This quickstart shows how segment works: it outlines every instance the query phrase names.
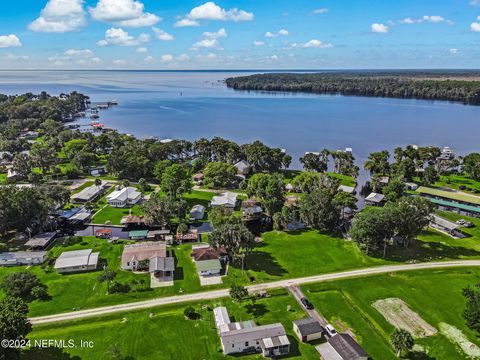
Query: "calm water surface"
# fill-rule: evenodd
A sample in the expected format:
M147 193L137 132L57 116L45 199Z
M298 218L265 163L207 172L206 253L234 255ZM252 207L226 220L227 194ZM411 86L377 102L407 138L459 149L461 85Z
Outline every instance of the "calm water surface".
M236 72L155 72L107 71L0 71L0 92L10 94L46 91L52 94L77 90L90 96L92 101L107 101L115 99L121 104L117 107L101 113L101 122L122 132L130 133L139 137L152 136L193 140L203 137L221 136L242 143L259 139L271 146L285 148L294 158L293 167L298 167L298 158L306 151L318 151L323 148L336 149L352 147L358 162L364 161L369 152L411 144L424 145L451 146L459 155L480 150L480 107L430 101L295 94L252 92L239 92L227 88L222 82L225 77L249 74Z

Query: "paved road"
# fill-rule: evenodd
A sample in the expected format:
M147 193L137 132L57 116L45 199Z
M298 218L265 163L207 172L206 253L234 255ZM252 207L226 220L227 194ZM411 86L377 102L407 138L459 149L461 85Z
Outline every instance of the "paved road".
M303 284L321 282L325 281L386 273L400 271L430 269L447 268L467 266L480 266L480 260L457 260L459 261L436 262L381 266L341 272L318 275L300 278L289 279L272 282L253 285L247 287L250 292L259 291L277 288L302 285ZM120 312L149 308L162 305L192 301L199 301L215 299L229 296L229 289L222 289L190 294L159 298L143 301L116 305L57 314L33 318L30 319L32 324L44 324L62 321L66 321Z
M316 320L324 327L328 324L327 320L319 313L317 309L308 309L302 304L301 299L305 296L301 290L297 285L292 286L288 287L288 289L296 299L300 306L305 312L308 316Z

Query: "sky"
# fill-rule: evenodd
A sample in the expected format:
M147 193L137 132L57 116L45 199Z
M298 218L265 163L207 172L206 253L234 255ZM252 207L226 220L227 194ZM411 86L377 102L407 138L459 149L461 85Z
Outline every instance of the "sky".
M480 68L480 0L222 0L210 1L157 0L22 0L0 2L0 69L157 69L161 70L220 69L389 69Z

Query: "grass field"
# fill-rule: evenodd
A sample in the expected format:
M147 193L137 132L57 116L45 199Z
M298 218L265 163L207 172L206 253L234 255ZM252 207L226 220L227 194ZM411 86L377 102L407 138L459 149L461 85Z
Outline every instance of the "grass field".
M373 359L396 359L388 344L389 338L394 329L377 310L371 306L375 301L392 297L401 299L422 318L438 330L440 322L444 322L454 326L462 331L470 341L479 345L480 341L475 333L467 328L461 314L465 305L465 301L462 295L462 288L468 285L474 285L479 281L480 269L462 268L464 269L406 272L392 273L378 276L329 282L304 286L303 290L324 316L341 331L351 330ZM416 353L410 354L409 359L466 359L465 355L440 332L433 336L416 340L416 344L425 348L428 352L428 356Z
M292 345L291 359L318 359L319 355L311 344L299 343L292 331L292 321L306 316L288 292L279 289L272 292L271 297L257 300L254 304L250 301L235 303L228 299L191 303L201 315L201 320L192 321L183 319L183 310L188 304L178 304L141 311L122 313L61 324L35 326L30 339L62 339L89 340L94 342L94 350L76 348L62 354L60 350L53 350L49 358L68 359L73 355L95 360L106 358L112 345L118 344L123 356L138 360L147 359L218 359L225 358L220 352L220 343L214 327L212 308L223 304L236 321L254 319L260 325L277 322L282 322ZM378 300L393 297L401 298L414 311L431 325L438 329L441 322L447 323L459 329L472 343L480 343L475 333L467 328L461 315L465 302L461 294L461 288L477 283L480 273L480 269L461 268L429 271L402 272L314 284L302 287L303 291L315 305L317 310L341 332L348 331L353 333L357 340L373 359L387 360L396 358L389 344L389 337L394 328L371 304ZM417 347L429 353L425 355L418 350L409 354L408 359L439 360L466 359L465 355L440 332L433 336L415 340ZM23 360L44 359L48 353L37 351L26 351ZM241 359L260 359L261 355L241 356ZM287 305L293 308L287 312Z
M453 174L449 175L444 175L440 176L440 180L433 185L436 187L448 187L454 189L458 189L461 185L471 189L466 191L476 191L474 190L480 191L480 181L473 180L467 176L459 174Z
M137 216L142 214L141 210L140 205L135 205L130 208L117 208L107 205L97 213L93 218L91 222L95 224L104 224L108 221L113 225L120 225L121 220L124 216L129 215L135 215Z
M131 356L134 360L149 359L223 359L219 338L216 332L212 311L213 307L223 305L227 307L230 315L237 321L254 319L260 325L281 322L286 329L292 348L292 359L319 359L316 351L311 345L299 344L292 331L292 321L304 317L304 313L293 298L284 290L276 290L269 298L257 300L254 305L250 300L234 304L229 298L192 304L201 316L200 320L185 320L182 313L187 304L175 305L143 311L119 314L61 325L56 324L36 327L29 338L36 339L52 338L57 339L93 340L95 345L94 350L72 349L69 353L87 359L108 359L109 348L115 344L119 345L124 356ZM40 359L51 358L44 353L32 351L24 354L23 359ZM247 360L260 359L260 354L240 357ZM207 305L208 309L202 310L202 305ZM287 311L287 305L291 306L291 311ZM58 350L52 350L57 356ZM59 356L54 358L65 359Z

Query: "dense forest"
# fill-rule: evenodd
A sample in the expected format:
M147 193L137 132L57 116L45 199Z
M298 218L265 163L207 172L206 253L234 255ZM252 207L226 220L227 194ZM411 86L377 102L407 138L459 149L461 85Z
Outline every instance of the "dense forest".
M379 97L405 98L452 101L472 105L480 105L480 81L478 77L459 74L397 73L267 73L226 79L227 86L237 90L301 92L324 94Z

